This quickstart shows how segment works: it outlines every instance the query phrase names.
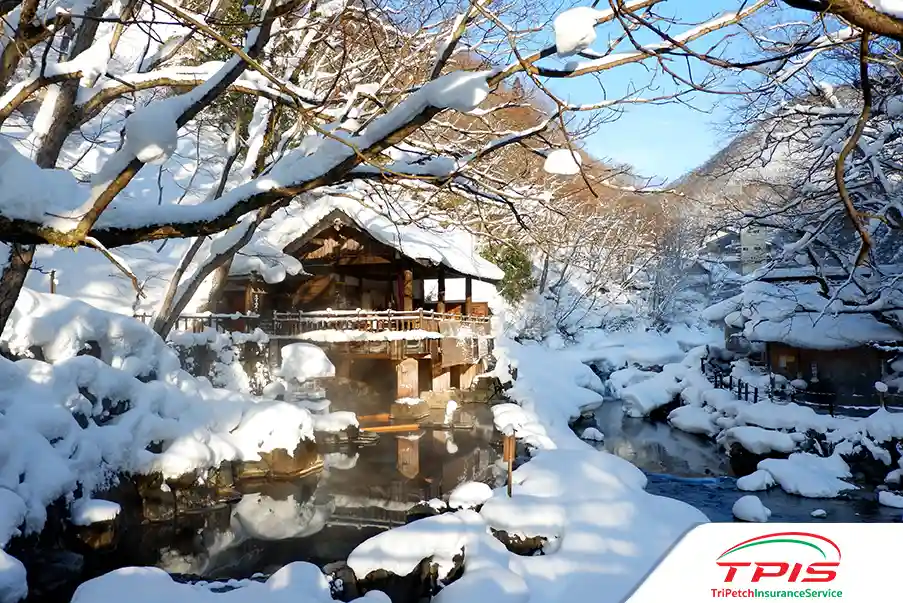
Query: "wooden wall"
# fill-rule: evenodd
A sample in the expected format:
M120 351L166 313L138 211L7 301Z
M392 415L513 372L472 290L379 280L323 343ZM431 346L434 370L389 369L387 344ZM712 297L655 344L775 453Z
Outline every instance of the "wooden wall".
M772 371L789 379L801 378L809 383L808 391L822 393L834 393L845 395L856 393L870 396L874 394L874 383L882 378L882 368L887 356L879 350L865 346L841 350L819 350L798 348L779 343L770 343L767 347L767 358Z

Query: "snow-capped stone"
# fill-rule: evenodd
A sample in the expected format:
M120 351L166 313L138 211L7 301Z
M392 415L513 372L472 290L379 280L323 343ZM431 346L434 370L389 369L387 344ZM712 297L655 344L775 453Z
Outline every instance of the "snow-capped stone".
M567 10L556 16L553 23L555 37L556 51L561 57L569 56L587 49L596 39L595 25L598 18L602 13L594 8L582 6Z
M449 496L449 507L454 509L471 508L481 505L487 500L492 497L492 490L487 484L480 482L464 482L456 487Z
M574 175L579 173L582 160L578 152L572 152L568 149L556 149L548 154L544 163L543 168L547 173L558 175Z
M114 520L119 514L121 509L120 505L114 502L100 499L83 499L75 500L70 509L71 520L74 525L83 526Z
M763 491L774 486L776 482L772 474L767 471L760 469L750 474L737 479L737 489L744 491Z
M28 593L28 589L26 579L26 570L21 562L0 549L0 603L16 603L26 597Z
M312 379L331 377L335 376L335 367L320 347L307 343L293 343L282 348L282 362L280 370L280 376L285 379L292 380L303 383Z
M581 439L589 441L600 442L604 440L604 436L601 431L594 427L588 427L583 431L581 435Z
M734 516L742 521L753 522L767 522L772 512L766 507L756 495L748 495L742 497L735 502L732 508L732 512Z
M811 510L810 516L814 518L825 518L827 515L827 511L823 509L816 509L812 511Z
M880 393L886 393L888 392L888 388L887 384L881 381L877 381L874 385L876 391Z
M903 509L903 495L888 491L885 490L878 493L878 500L879 504L890 507Z

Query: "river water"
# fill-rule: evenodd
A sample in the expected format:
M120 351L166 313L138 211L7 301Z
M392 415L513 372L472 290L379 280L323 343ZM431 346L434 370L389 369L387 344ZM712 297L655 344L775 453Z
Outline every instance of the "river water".
M596 422L606 439L597 446L633 463L647 474L649 481L647 489L650 493L678 499L697 507L713 521L733 521L732 507L737 498L750 493L738 491L724 452L713 442L672 428L668 425L625 416L618 401L610 400L595 411ZM841 499L810 499L786 494L778 488L755 493L772 512L771 522L900 522L903 511L878 505L873 492L859 492ZM817 509L826 510L826 518L813 518L810 513Z
M322 567L345 558L363 540L408 521L408 511L421 501L442 497L463 481L478 480L500 485L499 448L489 408L483 404L459 408L454 423L472 426L467 429L428 429L402 434L381 434L375 445L335 448L325 454L325 471L299 480L240 485L241 500L206 512L181 515L176 521L133 525L121 531L110 545L97 550L82 549L39 551L27 563L32 590L29 602L68 601L78 583L123 566L155 566L186 578L225 582L271 573L287 563L304 559ZM648 492L681 500L700 508L712 521L733 521L731 507L745 493L738 491L724 452L711 442L673 429L665 424L625 417L618 402L610 400L595 412L597 424L606 437L598 447L633 463L648 475ZM773 513L771 521L900 522L901 511L877 505L873 493L860 493L847 499L819 500L795 497L776 489L756 494ZM810 515L815 508L827 511L827 518L817 520Z

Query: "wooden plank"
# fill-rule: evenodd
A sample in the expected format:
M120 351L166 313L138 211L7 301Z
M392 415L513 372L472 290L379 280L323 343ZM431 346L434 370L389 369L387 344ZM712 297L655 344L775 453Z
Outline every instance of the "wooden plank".
M400 424L398 425L385 425L379 426L361 427L360 431L375 433L389 433L406 432L417 431L421 429L420 424Z
M378 414L359 416L358 419L359 422L387 422L391 419L390 413L382 413Z

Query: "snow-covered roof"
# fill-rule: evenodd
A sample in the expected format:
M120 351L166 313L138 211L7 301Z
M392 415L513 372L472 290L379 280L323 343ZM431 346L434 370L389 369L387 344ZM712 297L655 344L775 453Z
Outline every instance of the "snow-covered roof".
M852 286L841 288L836 300L822 295L818 284L801 282L775 283L755 281L745 284L742 293L707 309L702 316L710 320L723 320L727 325L742 329L743 336L752 341L779 343L806 349L839 350L880 343L903 342L903 333L878 319L875 314L863 311L854 304L857 293Z
M287 256L283 252L287 246L309 232L331 214L339 212L357 227L382 243L394 248L407 257L434 265L443 265L460 274L488 281L498 281L505 277L501 268L477 254L475 237L460 228L431 225L399 224L387 215L368 206L365 201L342 196L324 195L313 198L309 196L298 197L288 206L279 210L261 225L255 238L235 259L231 271L233 275L260 273L270 284L285 279L285 273L297 274L301 269L296 260Z

